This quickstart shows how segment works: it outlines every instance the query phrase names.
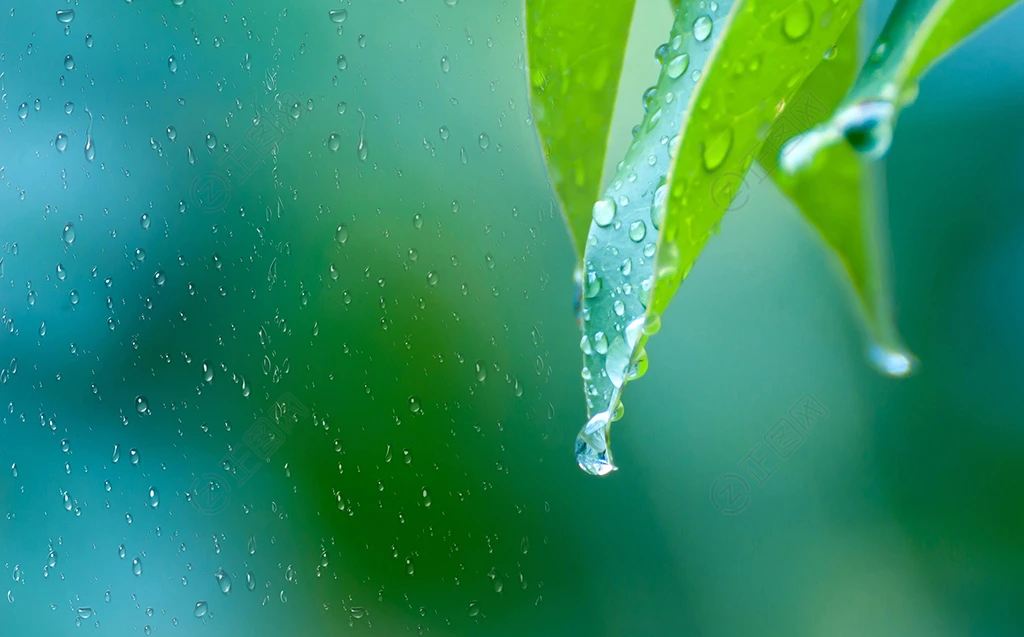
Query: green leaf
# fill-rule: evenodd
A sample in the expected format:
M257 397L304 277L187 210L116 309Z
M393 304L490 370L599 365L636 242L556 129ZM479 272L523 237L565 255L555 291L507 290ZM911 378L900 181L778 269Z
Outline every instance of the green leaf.
M644 343L660 326L660 316L715 229L762 144L761 139L858 9L859 1L836 4L831 0L727 0L716 3L684 1L678 9L655 92L645 94L646 113L633 144L603 197L595 204L585 253L583 316L584 386L589 419L577 438L577 460L583 470L600 475L615 469L609 444L610 423L622 415L621 395L627 382L642 375L647 363Z
M602 3L598 10L592 3L579 0L526 0L526 26L530 96L534 122L538 132L550 178L559 199L573 239L578 259L582 258L593 205L599 194L609 131L631 23L635 0L618 0Z
M889 247L886 234L884 180L879 169L870 166L846 144L833 146L820 152L807 170L791 177L777 168L779 145L787 138L800 135L827 118L836 109L857 75L858 46L861 23L857 20L851 20L836 45L800 88L787 110L774 125L759 153L758 160L780 188L797 206L837 257L851 282L872 344L869 350L869 359L884 373L901 377L911 372L916 359L904 344L895 326L888 259Z
M883 157L890 147L898 110L916 99L918 78L963 39L1015 2L1017 0L899 0L889 17L877 42L851 90L830 119L794 142L793 149L785 149L781 162L783 169L791 173L805 169L818 151L845 140L857 151L872 159Z

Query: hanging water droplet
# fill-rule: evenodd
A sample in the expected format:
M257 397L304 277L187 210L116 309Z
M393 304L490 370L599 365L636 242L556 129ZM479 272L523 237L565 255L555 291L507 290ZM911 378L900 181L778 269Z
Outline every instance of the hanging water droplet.
M328 147L332 152L336 152L339 150L341 143L341 137L336 133L332 132L328 139Z
M217 143L217 139L216 135L212 132L211 132L206 135L205 142L206 147L210 150L212 150L216 147Z
M65 243L69 245L73 244L76 238L76 231L73 223L67 223L62 233L62 238Z
M693 22L692 29L695 39L699 42L705 41L711 34L713 27L712 19L706 15L702 15Z
M447 56L441 56L440 63L441 69L443 73L448 73L450 69L450 64L449 60Z
M149 213L143 213L140 218L140 227L145 230L148 230L151 224L151 219Z
M62 132L56 136L55 143L55 147L58 152L64 152L68 145L68 139L67 135Z
M175 141L177 136L177 132L175 126L168 126L166 129L166 135L170 141Z
M899 378L905 377L916 371L919 362L911 353L905 350L890 348L879 345L874 345L869 349L868 356L871 363L880 373Z
M74 306L79 303L79 295L78 291L73 289L69 292L69 297L71 305Z
M254 536L250 536L247 546L248 551L250 555L254 555L256 551L256 542Z
M598 200L593 207L592 214L594 222L601 227L605 227L611 224L616 212L616 205L612 199L607 197Z
M490 140L486 133L481 133L479 136L479 145L482 151L488 148Z
M167 62L168 70L172 73L176 73L178 66L177 60L174 55L170 55Z
M150 487L148 494L147 502L149 506L153 508L157 508L160 502L160 498L158 490L154 487Z
M129 453L130 463L134 466L138 466L140 459L140 454L136 448L130 448Z
M348 62L344 55L339 55L336 62L337 68L342 71L346 70L348 66Z
M75 61L72 55L68 54L64 60L64 66L66 70L70 71L75 69Z
M94 142L92 138L87 136L86 143L84 147L84 154L87 161L92 162L95 158L96 153L95 146Z
M133 574L137 576L141 576L142 572L142 563L140 557L134 557L132 563L132 570Z
M347 228L346 224L342 223L337 227L335 235L335 241L340 245L344 245L347 241L349 237L349 232Z
M613 463L607 435L612 415L607 412L601 412L594 416L581 430L576 439L575 452L577 462L582 470L592 475L601 476L606 475L617 468Z

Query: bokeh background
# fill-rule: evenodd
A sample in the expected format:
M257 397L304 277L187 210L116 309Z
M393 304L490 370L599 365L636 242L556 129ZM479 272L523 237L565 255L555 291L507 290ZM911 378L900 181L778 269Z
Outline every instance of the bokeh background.
M1024 120L1024 7L1018 6L943 62L921 83L919 100L903 113L887 165L898 324L923 366L904 381L880 377L868 366L849 290L809 227L768 182L727 219L671 306L650 348L651 371L628 388L625 416L614 431L618 472L602 480L582 474L572 459L572 441L584 419L577 329L572 310L572 250L547 181L526 98L522 4L437 0L278 3L174 0L68 4L17 1L0 16L0 590L0 635L314 634L1003 636L1023 634L1024 343ZM612 146L624 150L669 19L667 2L639 1ZM809 396L819 408L811 432L787 458L769 455L765 434ZM772 472L760 484L749 471L751 454ZM724 500L720 485L745 475Z

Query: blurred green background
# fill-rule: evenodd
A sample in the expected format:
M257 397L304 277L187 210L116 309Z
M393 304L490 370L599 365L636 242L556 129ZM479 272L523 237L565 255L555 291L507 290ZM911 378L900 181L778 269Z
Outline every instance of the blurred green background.
M651 371L626 394L626 415L614 428L618 473L597 480L575 467L571 445L584 417L569 239L552 198L526 100L522 5L448 0L280 4L166 1L78 5L17 2L0 17L0 549L0 635L105 634L761 635L990 636L1024 634L1022 461L1024 202L1024 41L1024 10L1018 6L943 62L922 82L918 102L902 114L887 169L899 326L923 367L905 381L881 378L868 366L846 282L795 210L767 181L752 191L750 203L730 215L677 296L650 346ZM640 1L613 138L623 151L657 69L652 55L668 25L668 2ZM809 395L822 409L809 435L786 459L771 453L764 435ZM760 485L750 472L751 454L772 472Z

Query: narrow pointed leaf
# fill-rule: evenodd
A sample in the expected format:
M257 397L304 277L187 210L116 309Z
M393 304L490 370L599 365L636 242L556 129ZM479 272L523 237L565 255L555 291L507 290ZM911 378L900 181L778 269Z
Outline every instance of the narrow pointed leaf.
M610 423L622 414L621 395L626 382L642 374L647 364L644 343L658 328L661 314L716 227L757 154L764 135L805 80L839 36L860 5L855 1L836 4L831 0L725 0L716 4L687 0L678 9L655 92L645 95L646 114L619 170L595 206L585 254L583 317L584 387L590 419L577 438L577 460L583 470L601 475L614 469L609 443Z
M887 374L901 376L910 372L915 359L905 346L895 326L888 260L889 247L885 230L885 197L879 177L872 168L863 166L864 159L845 144L830 147L820 152L808 169L793 176L777 169L779 145L790 136L798 136L827 118L839 104L856 77L860 20L851 20L836 45L803 84L784 114L774 125L759 153L758 160L765 172L759 174L762 180L769 174L782 191L791 199L837 257L850 280L872 344L869 353L871 361ZM752 182L759 171L755 169L748 175L746 183Z
M1017 0L899 0L889 17L879 38L852 89L829 120L816 127L785 152L781 158L782 168L791 173L807 168L816 152L845 140L856 150L870 159L877 159L885 155L890 147L898 110L916 98L918 80L930 67L969 35L1013 4Z
M591 218L591 208L599 193L608 137L634 6L634 0L619 0L603 3L596 10L593 3L580 0L526 0L526 24L530 95L533 117L540 139L549 175L562 207L578 257L582 256Z

